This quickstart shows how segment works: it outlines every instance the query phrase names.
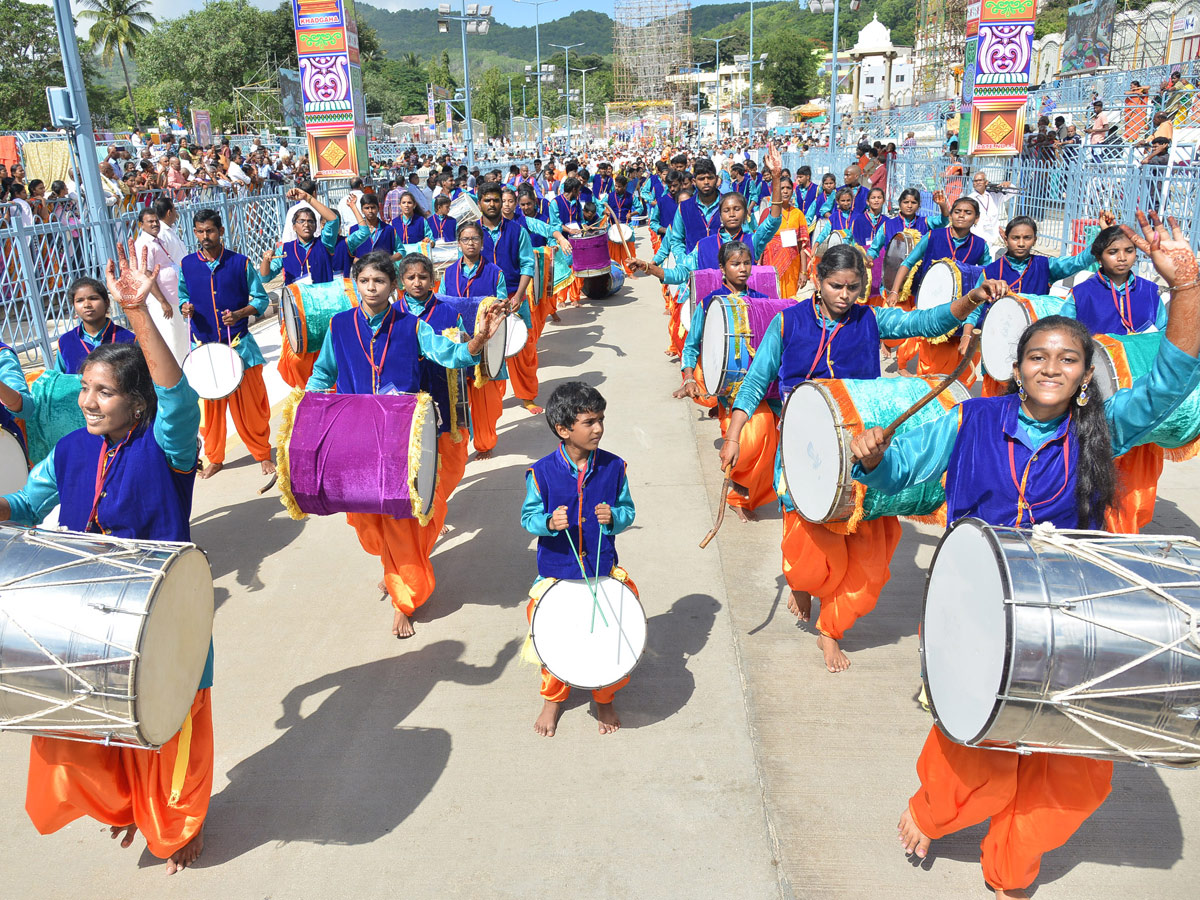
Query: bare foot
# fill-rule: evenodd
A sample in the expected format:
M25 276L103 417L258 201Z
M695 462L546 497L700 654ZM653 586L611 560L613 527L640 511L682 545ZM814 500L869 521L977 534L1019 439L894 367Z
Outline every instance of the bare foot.
M493 450L489 449L490 450L478 450L476 453L476 460L486 460L491 458L493 454Z
M131 846L137 833L137 827L134 823L127 826L110 826L111 839L117 839L119 835L123 835L120 841L121 848L126 849Z
M168 860L166 870L168 875L172 875L194 863L199 857L203 849L203 825L200 831L186 845L175 852Z
M223 463L211 463L206 464L203 469L198 472L198 477L202 479L207 479L218 473L223 467Z
M544 700L543 707L534 724L534 731L539 735L547 737L554 737L556 730L557 722L561 712L562 703Z
M393 624L392 633L399 639L404 639L412 637L415 633L415 629L410 618L400 610L395 610Z
M276 474L276 466L274 462L269 459L260 461L263 475L271 475Z
M1007 890L995 890L994 895L997 900L1029 900L1030 894L1026 891L1022 889L1011 889Z
M550 320L555 323L561 323L561 317L556 313L551 313Z
M812 609L812 595L806 592L792 590L787 603L788 610L793 613L796 617L805 622L810 621Z
M439 537L447 535L451 530L449 525L444 525L439 534Z
M596 714L599 725L599 734L604 735L613 733L620 728L620 722L612 703L611 702L606 704L596 703Z
M729 504L729 508L734 512L741 523L747 523L757 521L756 515L754 514L753 510Z
M523 406L531 415L540 415L544 412L544 408L536 404L536 402L532 400L521 400Z
M840 648L838 642L829 636L821 634L817 640L819 646L823 653L825 663L829 672L834 673L840 673L850 667L850 660Z
M910 810L906 807L898 824L899 839L903 847L906 857L914 854L922 860L926 857L931 841L917 826L911 814Z

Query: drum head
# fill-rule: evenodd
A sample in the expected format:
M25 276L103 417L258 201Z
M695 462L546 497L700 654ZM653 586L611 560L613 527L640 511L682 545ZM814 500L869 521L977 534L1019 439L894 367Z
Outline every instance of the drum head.
M1117 372L1109 349L1100 341L1093 339L1093 361L1094 369L1093 384L1096 389L1098 398L1103 402L1113 395L1121 387L1118 378ZM990 321L991 312L987 320Z
M507 318L507 332L505 352L506 358L515 356L524 349L528 336L528 329L521 317L516 314L510 314Z
M834 407L823 388L813 383L803 383L792 392L787 401L780 424L781 462L788 491L798 512L809 521L820 522L828 520L838 505L846 463L842 432Z
M134 710L141 736L148 744L163 745L179 731L195 698L209 650L214 612L214 595L211 571L206 557L198 548L189 547L170 563L150 602L133 672L136 695Z
M988 311L982 328L981 357L987 374L995 379L1005 381L1012 377L1013 366L1017 357L1017 348L1020 337L1030 323L1029 311L1014 297L1006 296L996 301Z
M939 260L932 264L921 283L916 300L916 308L925 309L941 305L952 301L958 297L958 291L956 287L956 274L950 264Z
M0 494L8 494L20 490L26 483L28 477L29 469L25 453L16 437L6 430L0 429Z
M700 362L710 394L718 394L721 390L725 375L729 345L728 335L731 331L727 324L725 303L720 299L714 299L710 304L704 316L700 340Z
M884 287L890 291L904 260L912 250L913 245L909 235L902 233L894 236L888 245L884 260Z
M935 553L926 587L921 630L921 641L926 685L936 721L947 736L960 743L971 743L983 735L990 724L1005 677L1012 638L1005 602L1010 595L1007 569L991 534L979 519L964 519L955 524L943 538Z
M182 370L189 383L201 398L209 400L222 399L232 394L239 386L244 373L244 364L239 354L230 346L214 342L201 345L193 349L183 361Z
M535 607L530 627L534 649L545 667L557 678L572 687L595 690L618 682L633 670L645 650L647 624L644 610L637 597L627 585L611 577L601 577L597 587L598 608L586 583L581 580L559 580L547 589Z
M840 245L845 243L845 237L841 231L831 231L823 244L827 248Z
M615 223L608 229L608 239L614 243L622 243L632 239L633 233L632 229L628 225L621 223Z
M282 293L280 300L280 312L283 318L285 333L288 343L294 352L298 354L304 352L301 343L302 337L307 337L301 328L298 304L295 295L291 289L285 289Z
M414 502L413 512L422 516L428 515L433 507L437 478L437 453L438 449L437 412L430 395L422 393L417 395L419 404L425 407L424 421L418 426L414 418L414 430L420 429L419 433L413 435L413 440L420 439L420 460L416 480L416 489L421 501L419 508Z
M494 380L499 377L505 358L505 350L507 345L509 317L505 317L498 326L497 330L485 345L481 358L481 367L486 378Z
M433 247L431 253L435 266L439 265L446 266L452 262L457 261L460 255L460 250L456 241L446 241L438 240Z

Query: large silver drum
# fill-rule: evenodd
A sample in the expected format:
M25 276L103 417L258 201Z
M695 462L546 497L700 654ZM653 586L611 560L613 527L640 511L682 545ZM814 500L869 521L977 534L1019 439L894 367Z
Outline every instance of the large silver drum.
M964 745L1030 752L1046 752L1175 766L1200 765L1200 543L1191 538L1060 531L1038 525L1031 530L993 527L973 518L958 521L939 543L927 581L920 641L926 686L937 723L946 736Z
M203 553L192 544L127 540L99 535L22 529L0 524L0 728L74 739L157 748L177 734L194 700L209 652L214 610L211 570Z

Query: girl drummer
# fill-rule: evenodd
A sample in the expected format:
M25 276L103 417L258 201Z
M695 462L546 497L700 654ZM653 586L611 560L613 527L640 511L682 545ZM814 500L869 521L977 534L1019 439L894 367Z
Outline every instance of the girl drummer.
M464 368L478 364L483 346L495 332L504 314L503 304L494 304L470 341L463 344L437 333L429 324L392 301L397 286L395 267L388 253L379 250L356 261L352 274L360 305L333 316L306 391L371 394L399 392L414 393L420 390L420 360L426 358L445 368ZM378 514L350 513L347 517L366 551L383 559L385 587L395 609L391 633L401 639L415 634L410 617L431 595L435 582L429 551L432 543L416 519L397 519Z
M1109 216L1109 225L1097 235L1088 251L1066 261L1076 266L1070 274L1084 269L1083 256L1090 255L1099 266L1098 272L1072 289L1059 314L1078 319L1095 333L1124 335L1152 331L1160 331L1166 326L1167 310L1154 283L1132 271L1137 261L1137 249L1121 227L1112 225ZM1009 234L1013 226L1010 222Z
M873 261L887 250L895 236L906 230L916 231L921 235L927 235L931 228L944 226L949 220L949 209L943 191L935 191L932 197L942 210L942 214L929 220L919 214L921 197L919 190L910 187L901 192L898 203L898 215L887 218L882 229L877 231L874 239L868 249L868 257Z
M69 529L141 540L190 541L189 521L198 454L199 401L145 307L158 270L146 271L145 256L135 264L133 241L127 259L124 247L118 245L122 272L118 282L112 260L107 265L108 292L118 297L138 343L105 343L92 351L81 366L82 386L78 401L87 426L60 439L49 456L33 468L24 489L0 499L0 518L33 527L59 503L59 522ZM167 860L168 875L192 864L200 854L213 777L212 723L210 702L213 662L212 647L193 703L180 732L159 750L125 748L38 737L32 739L26 808L39 833L51 833L86 814L111 826L112 836L129 848L138 829L146 836L150 853Z
M400 214L390 222L395 234L395 238L401 252L408 252L404 248L411 245L435 239L427 223L426 215L411 192L405 191L401 194L399 202Z
M385 251L397 258L404 254L396 254L397 236L393 226L382 221L380 217L380 203L376 194L364 194L358 199L352 192L347 198L347 205L354 216L357 224L352 226L346 241L349 251L355 259L377 250Z
M736 397L720 456L722 468L739 465L741 431L766 394L770 383L777 380L783 400L799 383L815 378L880 378L879 339L944 334L983 301L1003 294L1008 288L1000 282L988 282L951 303L913 312L858 304L866 283L865 259L856 246L840 245L829 248L817 266L817 296L777 314L767 329ZM863 522L850 535L801 519L780 479L780 462L776 453L775 486L784 507L783 569L792 591L788 609L805 621L810 617L812 597L821 598L818 642L829 672L842 672L851 664L837 643L857 619L871 611L887 578L889 563L900 537L900 525L894 516Z
M1122 238L1150 254L1156 269L1173 293L1162 342L1150 373L1102 403L1094 397L1091 331L1079 321L1058 316L1043 318L1025 330L1019 342L1010 395L969 400L955 411L888 442L880 429L869 429L851 442L856 479L886 493L945 476L949 520L974 515L995 526L1026 526L1047 522L1059 528L1099 528L1116 490L1113 461L1177 407L1200 375L1200 270L1181 229L1172 218L1170 234L1153 213L1153 227L1139 211L1142 236L1123 226ZM984 878L998 897L1029 897L1025 890L1037 878L1042 854L1065 843L1110 793L1111 761L1038 753L1023 755L954 744L934 725L917 764L921 787L911 798L898 826L904 852L924 858L932 840L991 818L981 849ZM978 478L981 465L1006 474L1002 477Z
M805 211L806 219L810 222L815 222L819 217L820 212L829 202L837 187L837 177L832 173L826 173L822 176L820 189L816 194L809 206Z
M115 324L109 317L110 297L104 285L97 280L89 277L82 277L75 280L68 289L68 296L80 321L78 326L60 335L57 340L54 367L57 371L69 374L78 374L85 358L98 345L113 343L132 343L136 339L132 332Z
M813 246L819 245L824 242L833 231L840 232L845 242L853 242L854 238L851 228L854 215L854 192L848 188L843 188L838 190L836 197L836 205L830 212L827 218L820 219L813 236Z

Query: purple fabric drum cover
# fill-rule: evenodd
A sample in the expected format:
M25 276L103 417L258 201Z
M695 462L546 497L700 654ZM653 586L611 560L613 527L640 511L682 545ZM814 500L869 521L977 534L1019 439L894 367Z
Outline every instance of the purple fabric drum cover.
M751 346L756 350L763 339L774 316L788 307L795 305L796 301L790 298L762 298L748 297L746 300L748 308L747 318L751 333ZM778 380L773 379L766 393L766 399L780 399Z
M609 254L607 232L587 237L570 237L569 241L572 249L572 268L575 274L581 278L609 274L611 261Z
M428 394L378 395L309 393L298 404L287 452L291 492L301 512L317 515L352 512L388 515L395 518L421 518L432 506L436 474L436 414ZM410 483L410 445L419 440L420 469L415 480L419 497L413 496Z
M752 270L748 285L750 289L758 291L768 297L775 298L779 296L778 275L773 267L755 265ZM695 301L698 305L711 293L722 286L723 276L719 269L698 269L691 274L695 287Z

